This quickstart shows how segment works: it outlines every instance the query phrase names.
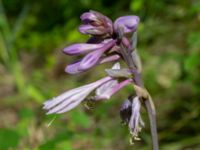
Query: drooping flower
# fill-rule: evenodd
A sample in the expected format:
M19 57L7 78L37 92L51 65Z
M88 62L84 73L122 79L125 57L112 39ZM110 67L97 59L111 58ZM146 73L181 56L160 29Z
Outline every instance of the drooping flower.
M139 99L140 98L136 96L136 97L133 98L132 105L132 111L129 123L129 127L131 131L131 134L135 137L137 137L139 132L140 132L142 127L144 127L144 124L141 118L140 113L141 103Z
M133 98L132 96L130 97L129 98L125 100L121 107L120 111L120 115L122 119L123 122L127 124L128 124L130 130L130 134L131 133L133 137L137 139L138 135L138 134L141 130L143 126L144 128L144 122L142 121L140 113L141 103L138 96L137 96Z

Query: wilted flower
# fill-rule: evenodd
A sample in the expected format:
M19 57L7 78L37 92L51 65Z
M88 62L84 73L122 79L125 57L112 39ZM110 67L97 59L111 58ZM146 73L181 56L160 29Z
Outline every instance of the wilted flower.
M130 131L130 132L134 138L137 138L138 136L138 134L141 130L143 126L144 128L144 123L141 118L140 113L141 103L138 96L137 96L133 98L132 96L130 97L126 100L124 102L122 106L121 107L120 111L120 115L124 123L128 124Z

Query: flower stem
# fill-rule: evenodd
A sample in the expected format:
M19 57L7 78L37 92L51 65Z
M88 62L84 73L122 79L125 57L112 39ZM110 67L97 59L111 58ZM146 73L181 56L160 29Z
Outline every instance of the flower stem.
M155 109L154 104L150 95L151 94L148 94L148 98L142 98L144 101L145 106L147 111L150 123L151 134L153 146L153 150L159 150L158 138L157 133L156 113ZM131 71L133 78L134 84L144 89L145 89L143 83L141 76L141 75L137 70L136 66L133 60L131 53L131 51L126 48L123 44L122 41L120 45L121 47L121 52L124 59L124 60ZM122 29L120 34L121 38L123 36Z
M152 136L153 150L159 150L158 138L157 133L157 128L156 117L156 113L154 105L152 100L150 96L149 95L149 99L144 100L144 103L147 110L150 123L151 135Z

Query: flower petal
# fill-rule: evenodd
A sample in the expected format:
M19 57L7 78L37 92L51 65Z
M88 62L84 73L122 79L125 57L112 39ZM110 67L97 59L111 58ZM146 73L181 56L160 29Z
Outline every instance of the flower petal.
M98 92L98 88L96 94L97 94L95 98L95 100L106 99L108 99L114 94L122 88L130 83L131 81L132 80L128 79L126 80L125 80L119 83L118 82L114 82L108 81L111 83L106 83L102 84L99 88L101 88ZM108 87L103 87L103 86L107 86Z
M44 107L42 107L46 110L48 110L47 114L58 113L66 112L67 111L73 109L75 107L82 101L96 88L106 82L112 79L110 77L106 77L87 85L77 88L70 90L53 99L46 102L44 102Z
M131 131L131 134L135 137L137 137L139 132L141 131L142 124L141 119L140 113L141 103L138 96L136 98L135 96L132 102L132 112L131 117L129 123L129 127Z
M112 69L120 69L121 67L120 68L120 63L118 62L116 63L112 66Z
M101 96L105 94L105 92L111 89L116 85L118 84L118 81L116 80L111 80L107 82L102 85L98 88L97 88L96 92L96 96Z

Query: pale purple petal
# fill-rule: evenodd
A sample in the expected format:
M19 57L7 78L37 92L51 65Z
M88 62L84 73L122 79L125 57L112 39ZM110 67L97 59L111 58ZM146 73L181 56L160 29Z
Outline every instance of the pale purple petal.
M119 26L120 27L123 27L125 33L133 32L136 31L137 27L139 23L139 17L137 16L122 16L124 17L120 17L117 19L116 20L114 23L114 30L117 31L118 31Z
M47 101L44 103L44 107L43 108L48 110L49 109L53 108L53 107L62 102L67 98L68 98L76 94L78 94L85 89L88 89L86 88L90 87L90 85L86 85L84 86L70 90L52 99Z
M46 102L44 102L44 109L48 110L47 114L60 113L65 112L74 108L75 107L82 101L96 88L104 83L112 79L110 77L106 77L87 85L77 88L70 90L64 93L57 97L53 98L53 99Z
M108 86L108 88L104 90L101 90L101 94L100 92L98 93L98 92L95 94L100 94L99 93L102 95L97 95L95 98L95 100L105 99L109 99L111 96L117 92L122 88L129 84L131 81L132 80L129 79L125 80L119 83L115 82L115 84L113 81L112 86ZM105 86L103 85L107 83L105 83L102 85L100 86Z
M102 47L103 46L105 45L103 44L92 44L78 43L79 44L74 44L69 46L65 48L64 48L63 52L66 54L71 55L77 55L86 53L92 51L96 50Z
M116 85L118 84L118 81L116 80L111 80L107 82L102 85L98 88L96 90L96 96L99 96L97 97L104 95L105 92L111 89Z
M69 105L58 111L55 113L59 114L69 111L79 105L82 101L80 100L76 101L74 101L74 102L69 104Z
M120 69L121 67L119 62L115 63L112 67L112 69Z
M135 137L137 137L139 132L141 131L141 129L143 121L141 121L140 111L141 105L141 101L140 103L139 97L135 97L132 102L132 112L131 117L129 123L129 127L131 131L131 134Z

